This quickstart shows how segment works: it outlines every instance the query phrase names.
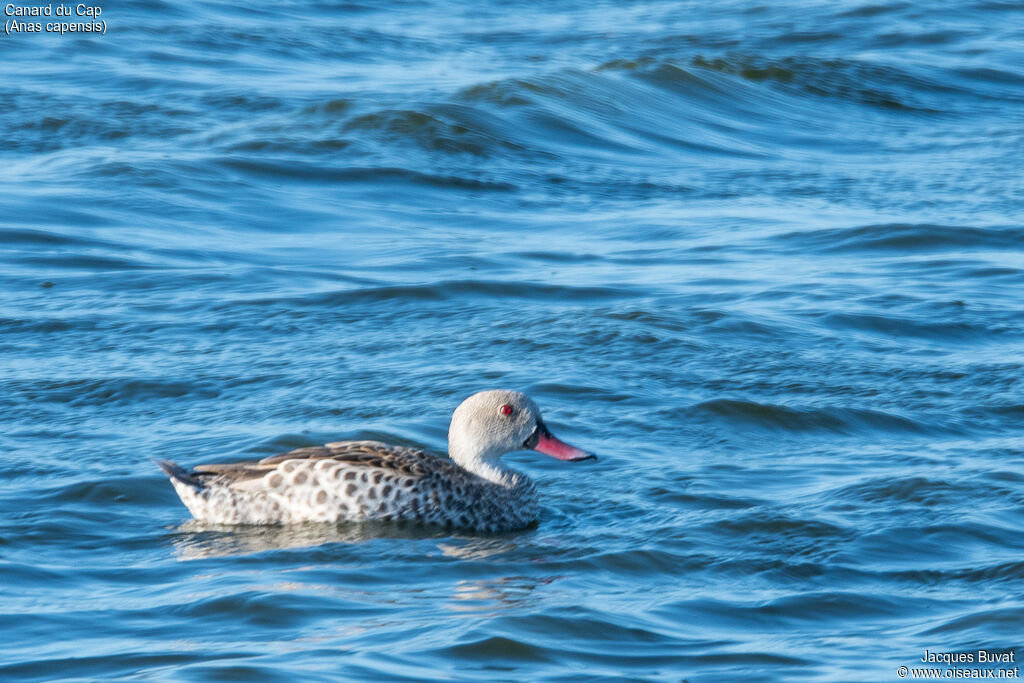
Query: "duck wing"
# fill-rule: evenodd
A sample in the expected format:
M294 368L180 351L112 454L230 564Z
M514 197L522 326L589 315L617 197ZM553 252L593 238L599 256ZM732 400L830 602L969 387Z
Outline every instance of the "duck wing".
M203 487L209 484L245 489L271 472L292 461L311 463L327 460L339 462L346 466L364 471L376 471L385 476L418 479L434 475L456 479L464 478L468 474L448 460L433 456L414 448L392 445L376 441L338 441L315 447L305 447L253 461L196 465L189 473L178 467L174 472L164 468L168 474L191 485Z

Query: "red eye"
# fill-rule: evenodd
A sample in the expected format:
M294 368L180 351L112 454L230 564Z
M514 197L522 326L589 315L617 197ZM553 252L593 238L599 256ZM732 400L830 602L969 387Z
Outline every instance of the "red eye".
M511 406L506 404L506 405L501 406L500 410L502 414L507 416L512 414L513 410Z

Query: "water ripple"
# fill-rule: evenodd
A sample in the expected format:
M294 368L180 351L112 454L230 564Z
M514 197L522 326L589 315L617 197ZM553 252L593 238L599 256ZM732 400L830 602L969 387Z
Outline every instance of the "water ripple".
M7 36L0 99L0 261L0 447L0 530L4 679L517 680L887 680L925 652L1015 649L1024 587L1024 465L1020 294L1024 281L1020 106L1024 99L1019 3L976 1L942 11L898 0L756 4L596 3L315 3L258 6L152 0L103 7L108 36ZM579 468L526 451L505 459L538 482L540 522L526 531L488 536L396 524L311 525L242 529L193 523L151 458L193 463L258 457L344 438L387 440L443 454L451 411L467 393L497 385L529 391L558 435L600 453L599 463Z

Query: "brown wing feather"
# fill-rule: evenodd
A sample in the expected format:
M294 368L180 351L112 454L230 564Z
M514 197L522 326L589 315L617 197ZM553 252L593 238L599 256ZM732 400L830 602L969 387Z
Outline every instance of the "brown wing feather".
M326 444L326 448L331 450L333 459L358 466L377 468L400 475L418 478L441 472L450 477L454 476L465 475L464 471L449 460L433 456L415 448L391 445L373 441L340 441Z
M196 465L192 473L206 477L222 477L234 485L261 478L284 462L291 460L316 460L331 459L358 467L374 468L409 477L420 478L435 472L443 472L448 476L465 475L465 472L446 459L435 457L417 449L386 444L374 441L339 441L316 447L306 447L254 461Z

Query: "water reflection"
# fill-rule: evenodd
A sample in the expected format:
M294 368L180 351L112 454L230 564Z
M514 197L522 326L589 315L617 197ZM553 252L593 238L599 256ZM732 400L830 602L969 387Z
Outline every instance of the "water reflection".
M190 520L172 529L172 545L179 561L252 555L262 552L321 547L330 544L359 544L382 539L417 541L439 540L435 548L446 558L472 561L489 560L522 550L522 539L514 537L488 538L454 536L451 530L426 528L421 526L374 522L351 524L311 523L277 526L227 526ZM541 594L536 590L562 579L559 575L532 577L521 575L484 579L444 581L397 593L389 586L386 594L364 587L360 590L335 585L303 582L277 582L270 586L253 586L253 591L313 593L323 598L337 592L340 599L357 600L368 605L392 607L404 600L422 601L424 591L434 594L451 612L468 616L486 616L512 609L528 609L540 602ZM381 614L373 614L366 625L347 625L346 630L359 632L381 628Z
M521 576L513 576L487 580L460 580L454 585L453 602L447 606L452 612L472 614L478 616L482 613L494 613L507 609L527 608L540 599L534 592L536 588L551 584L562 576L539 577Z
M219 557L242 556L269 551L315 547L335 543L355 544L385 538L419 540L444 537L449 538L450 532L391 523L364 523L352 524L310 523L276 526L232 526L211 524L190 520L175 528L172 543L178 559L184 561Z
M464 535L445 529L412 524L373 522L338 524L314 522L279 526L241 526L219 525L190 520L173 529L172 545L179 560L187 560L248 555L268 551L316 547L334 543L356 544L379 539L425 540L444 539L436 545L444 557L466 560L480 560L494 558L521 548L522 538L514 535L491 537Z
M458 559L469 560L488 559L517 549L520 545L515 538L500 537L502 538L476 538L450 539L463 543L439 543L438 548L445 556Z

